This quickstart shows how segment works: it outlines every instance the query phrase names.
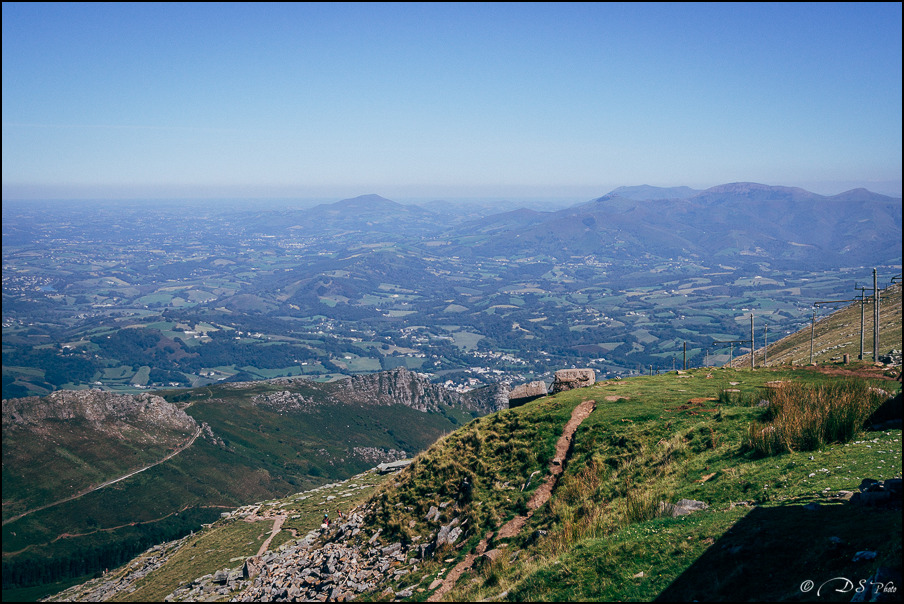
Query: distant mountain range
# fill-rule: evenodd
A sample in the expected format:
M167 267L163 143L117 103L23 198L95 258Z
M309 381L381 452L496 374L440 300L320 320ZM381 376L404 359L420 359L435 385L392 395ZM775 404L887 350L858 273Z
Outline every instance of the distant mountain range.
M878 260L892 262L901 258L901 200L858 188L828 197L798 188L739 182L698 190L683 186L666 188L649 186L618 187L604 196L557 211L522 209L478 216L462 222L467 213L456 208L458 219L452 218L450 206L434 203L427 207L399 204L374 193L302 210L250 216L244 228L339 236L356 233L360 241L443 238L459 244L446 249L454 253L505 255L546 254L558 258L589 255L630 257L635 256L673 258L684 256L709 260L715 255L725 262L766 262L778 268L805 262L811 268L873 263Z
M859 189L828 197L797 188L768 186L754 183L732 183L698 191L688 188L622 187L594 200L554 212L509 212L457 227L455 233L464 238L482 233L491 233L495 238L475 244L488 253L518 255L537 252L559 257L588 255L625 258L649 256L668 258L688 257L709 261L715 258L727 263L765 262L777 268L805 264L811 268L901 260L901 200Z

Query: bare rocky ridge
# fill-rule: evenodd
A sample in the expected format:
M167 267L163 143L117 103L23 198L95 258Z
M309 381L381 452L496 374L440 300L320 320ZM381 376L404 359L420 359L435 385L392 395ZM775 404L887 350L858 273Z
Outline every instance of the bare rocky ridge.
M402 367L387 371L354 376L333 382L322 383L303 378L276 378L260 382L237 382L220 386L241 390L258 386L263 383L286 387L285 391L257 395L251 400L254 404L280 409L309 410L324 403L325 398L344 403L379 406L401 405L423 412L436 412L444 405L487 414L508 407L508 391L504 385L496 384L461 393L430 382L427 377Z
M423 412L432 411L439 411L441 405L456 407L471 411L486 413L500 410L508 406L507 392L503 386L495 385L461 393L431 383L427 378L403 368L399 368L385 372L358 376L325 385L332 395L346 402L373 405L385 405L400 404Z
M252 403L256 405L264 406L283 411L294 410L309 411L318 405L317 401L311 397L307 397L299 393L294 393L287 390L285 391L259 394L252 398Z
M82 390L74 391L60 390L43 397L29 397L14 399L2 399L2 421L4 438L9 433L21 430L41 432L47 430L49 422L81 419L87 421L92 428L112 436L120 436L127 427L152 427L154 431L169 430L188 434L197 430L197 422L177 406L156 395L144 393L134 395L113 393L96 390Z

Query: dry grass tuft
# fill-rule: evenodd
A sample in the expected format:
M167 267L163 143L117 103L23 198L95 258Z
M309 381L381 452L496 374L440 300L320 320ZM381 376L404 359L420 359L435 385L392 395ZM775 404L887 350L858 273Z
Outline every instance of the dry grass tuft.
M872 412L882 403L881 397L864 382L859 380L848 380L842 382L820 385L789 384L768 394L769 402L765 416L767 423L753 423L748 428L745 447L760 456L770 456L797 450L802 451L815 450L829 443L850 441L861 430Z

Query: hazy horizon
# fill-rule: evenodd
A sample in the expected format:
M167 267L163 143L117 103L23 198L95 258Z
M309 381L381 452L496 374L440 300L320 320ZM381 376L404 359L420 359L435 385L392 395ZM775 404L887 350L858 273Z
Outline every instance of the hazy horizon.
M383 189L399 191L398 196L378 191L364 191L332 194L303 191L293 195L291 191L271 191L262 195L256 187L185 188L181 194L178 187L120 188L86 188L80 189L60 188L48 189L4 188L3 202L52 201L76 202L81 201L195 201L200 202L256 200L273 203L286 202L301 202L305 205L334 202L369 195L376 195L403 204L424 204L434 202L464 203L489 202L523 202L535 205L563 206L572 203L581 203L603 196L620 187L644 186L632 184L596 187L551 188L549 194L543 195L541 190L528 187L500 187L488 188L486 193L474 192L469 195L461 191L452 191L448 194L429 194L430 187L423 187L424 194L417 194L403 187L387 187ZM771 186L797 187L824 196L831 196L860 188L883 195L898 198L902 197L900 188L894 189L894 183L873 183L853 182L821 187L780 183L767 183ZM701 190L728 183L717 183L707 186L693 186L680 184L650 185L665 188L685 186ZM509 188L513 194L503 194ZM65 190L70 196L61 195Z

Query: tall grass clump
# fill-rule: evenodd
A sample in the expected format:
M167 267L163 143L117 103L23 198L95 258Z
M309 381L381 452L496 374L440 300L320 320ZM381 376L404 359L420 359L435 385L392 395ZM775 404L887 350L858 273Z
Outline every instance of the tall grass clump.
M813 385L790 383L770 393L764 417L765 422L750 423L744 446L759 456L770 456L796 450L801 451L815 450L828 443L849 441L863 429L865 422L882 401L878 393L870 389L867 383L861 380L848 380L829 384Z

